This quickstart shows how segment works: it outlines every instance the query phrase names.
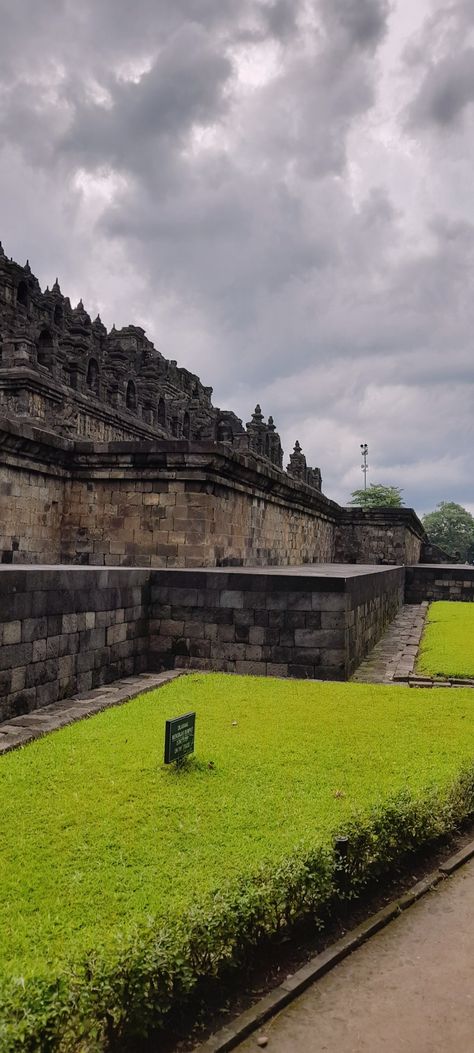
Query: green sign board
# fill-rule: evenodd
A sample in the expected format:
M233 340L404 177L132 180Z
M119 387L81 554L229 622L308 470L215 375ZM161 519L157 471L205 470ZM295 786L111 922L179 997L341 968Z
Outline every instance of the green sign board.
M164 763L169 764L175 761L179 761L187 755L194 752L195 730L196 713L188 713L186 715L166 721L165 730L165 752Z

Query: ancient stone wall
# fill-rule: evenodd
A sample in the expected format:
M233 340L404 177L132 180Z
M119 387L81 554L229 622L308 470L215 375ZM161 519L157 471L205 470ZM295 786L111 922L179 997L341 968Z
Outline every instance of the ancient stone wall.
M424 564L452 564L453 560L452 556L444 549L427 539L422 546L420 557L420 562Z
M107 451L77 445L74 476L67 489L63 526L63 559L97 564L155 566L271 565L331 562L334 554L334 535L338 506L310 488L302 485L267 466L263 472L260 462L215 445L162 443L146 448L140 445L114 443Z
M425 601L451 601L474 602L474 567L466 565L440 565L436 566L420 564L416 566L409 566L406 570L406 603L419 603Z
M302 678L345 679L383 630L388 619L398 610L404 571L397 568L350 576L284 571L214 569L210 571L68 568L0 568L0 720L5 720L135 673L166 668L200 669Z
M341 512L335 540L335 562L352 563L405 565L419 562L422 544L426 537L422 524L412 509L404 508L397 509L391 508L354 509L344 508Z
M0 426L0 564L19 563L55 564L61 561L62 536L65 492L68 475L66 466L68 454L72 449L72 444L55 436L51 436L27 425L16 425L11 422L5 422L5 427Z
M403 603L404 570L397 568L365 574L331 575L327 572L320 578L316 568L306 574L302 568L298 574L227 571L166 571L154 575L150 628L151 648L157 667L161 662L167 668L200 670L338 680L347 679L382 634Z
M0 518L0 563L69 563L149 566L298 565L308 563L396 561L415 562L419 549L419 522L411 510L386 518L376 510L364 514L363 529L350 530L346 539L346 512L314 488L280 471L258 457L234 452L227 444L174 442L93 444L76 442L40 431L30 425L2 420L0 426L0 494L2 514ZM366 545L371 533L376 540L370 549Z
M147 670L149 658L149 572L136 570L102 570L75 568L20 569L3 567L0 571L0 720L5 721L12 717L126 676Z
M404 602L405 571L398 567L385 570L381 580L376 573L353 579L349 587L350 605L348 616L348 637L347 641L348 657L348 672L353 673L363 658L368 655L382 635L385 629L395 617Z

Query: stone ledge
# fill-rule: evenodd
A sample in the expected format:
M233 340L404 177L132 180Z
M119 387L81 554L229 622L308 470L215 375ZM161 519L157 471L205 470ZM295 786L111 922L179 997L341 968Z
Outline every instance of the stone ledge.
M460 678L433 678L407 674L409 675L397 674L393 676L394 683L404 683L413 688L454 688L461 687L474 688L474 679L468 678L464 679Z
M146 673L116 681L108 685L41 708L29 713L11 719L0 725L0 754L4 754L27 744L38 738L109 708L121 705L137 697L141 694L163 686L184 673L181 669L156 673Z

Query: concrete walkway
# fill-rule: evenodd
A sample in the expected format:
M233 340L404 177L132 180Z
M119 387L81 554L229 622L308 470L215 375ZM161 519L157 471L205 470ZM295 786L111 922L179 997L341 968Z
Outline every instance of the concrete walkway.
M392 684L397 677L409 677L414 671L416 657L424 625L428 605L424 603L413 605L405 604L391 623L381 639L358 668L351 679L355 682L378 683Z
M474 1049L474 860L437 887L319 981L295 1002L237 1048L242 1053L256 1053L259 1038L266 1035L268 1053L378 1053L468 1053Z

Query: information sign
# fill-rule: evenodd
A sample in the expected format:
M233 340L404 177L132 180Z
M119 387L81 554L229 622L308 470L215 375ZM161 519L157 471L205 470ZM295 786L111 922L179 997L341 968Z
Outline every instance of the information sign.
M164 763L169 764L175 761L179 761L187 755L194 752L195 734L195 727L196 713L188 713L186 715L166 721L165 732L165 752Z

